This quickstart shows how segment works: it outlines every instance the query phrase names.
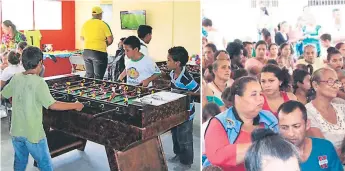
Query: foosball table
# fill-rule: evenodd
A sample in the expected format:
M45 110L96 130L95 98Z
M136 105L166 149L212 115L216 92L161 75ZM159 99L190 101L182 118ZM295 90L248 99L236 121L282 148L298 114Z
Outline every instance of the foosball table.
M124 171L155 171L168 170L159 135L188 120L189 116L189 108L190 96L182 94L176 94L177 98L164 101L164 97L160 94L168 93L175 94L164 90L153 88L148 88L86 78L75 75L68 75L57 78L47 78L46 81L54 98L59 101L68 102L74 102L78 101L84 104L83 110L79 112L74 110L64 111L56 111L44 109L43 125L46 133L51 156L55 157L75 149L84 150L87 139L105 146L106 153L111 171L115 171L119 170Z

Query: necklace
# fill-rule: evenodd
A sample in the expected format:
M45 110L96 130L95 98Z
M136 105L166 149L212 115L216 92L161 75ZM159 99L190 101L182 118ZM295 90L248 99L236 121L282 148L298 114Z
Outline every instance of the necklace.
M213 79L213 83L217 88L220 92L223 92L219 87L214 81Z

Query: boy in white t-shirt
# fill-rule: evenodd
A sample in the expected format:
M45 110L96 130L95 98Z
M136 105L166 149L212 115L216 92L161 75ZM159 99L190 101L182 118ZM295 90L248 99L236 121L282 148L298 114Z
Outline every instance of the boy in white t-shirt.
M0 78L1 82L1 89L6 83L14 74L23 72L25 71L24 67L20 64L20 54L15 52L16 51L10 51L8 54L8 63L9 63L8 67L5 68L1 74Z
M158 77L161 73L160 69L158 67L154 61L149 57L144 55L140 52L140 40L135 36L130 36L124 40L123 44L126 56L130 59L126 64L125 72L124 72L120 75L118 80L121 82L126 75L127 77L127 84L136 85L141 85L145 87L150 86L148 87L152 86L152 81L158 78Z

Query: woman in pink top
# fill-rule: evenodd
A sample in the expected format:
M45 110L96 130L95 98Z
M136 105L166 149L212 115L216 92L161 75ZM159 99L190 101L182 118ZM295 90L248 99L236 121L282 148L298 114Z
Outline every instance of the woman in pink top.
M279 51L279 58L278 60L282 62L281 65L282 65L281 68L284 67L289 70L290 74L292 75L293 68L294 64L294 61L292 56L294 52L293 51L292 46L288 43L284 43L280 46Z
M250 73L253 75L258 75L265 64L267 60L266 57L267 45L265 41L261 40L257 42L255 47L256 53L256 57L248 59L245 64L245 69Z
M276 116L277 116L277 111L280 105L287 101L292 100L297 100L296 96L292 93L286 91L289 87L290 76L288 72L289 71L284 68L285 69L280 69L279 67L275 65L270 64L265 66L262 70L261 75L261 80L260 80L263 91L264 97L264 101L263 110L267 110L271 112Z
M268 48L269 54L267 56L267 60L274 59L272 60L276 60L278 56L278 45L274 43L273 43L269 45Z

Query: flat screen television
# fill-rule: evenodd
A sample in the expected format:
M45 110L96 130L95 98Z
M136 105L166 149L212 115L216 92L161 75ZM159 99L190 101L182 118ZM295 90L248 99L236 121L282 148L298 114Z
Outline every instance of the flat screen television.
M140 25L145 25L146 23L146 11L144 10L135 10L131 11L120 11L120 17L121 25L121 29L128 30L137 30Z

